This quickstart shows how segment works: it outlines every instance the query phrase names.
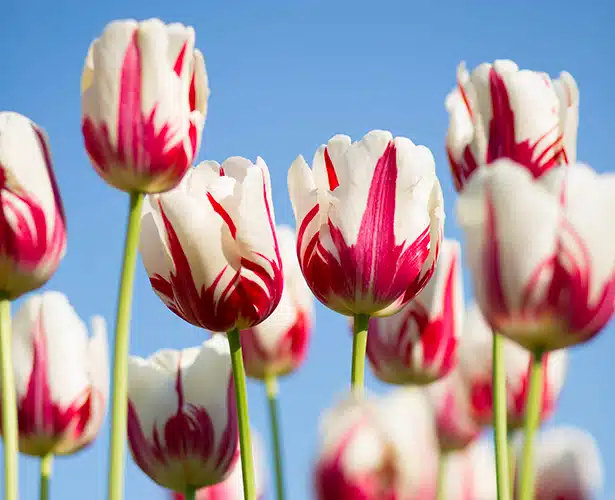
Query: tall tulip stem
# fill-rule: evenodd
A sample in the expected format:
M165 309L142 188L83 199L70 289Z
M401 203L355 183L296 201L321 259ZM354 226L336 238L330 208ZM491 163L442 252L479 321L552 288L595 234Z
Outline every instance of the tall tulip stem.
M523 453L522 461L520 465L520 493L519 500L533 500L534 496L534 482L533 451L535 435L540 423L541 403L543 379L543 351L536 351L533 356L530 375L526 409L524 434Z
M0 367L2 386L2 433L4 448L4 500L17 500L18 496L18 431L16 391L12 358L11 304L6 295L0 295Z
M191 487L188 487L184 493L184 500L196 500L196 489Z
M42 457L40 461L40 500L49 500L49 495L50 481L52 473L53 457L53 453L49 453Z
M250 431L246 379L239 334L240 335L239 329L235 328L227 333L230 349L237 409L240 445L242 471L244 494L244 500L256 500L253 461Z
M492 356L493 366L492 382L493 398L494 426L495 455L496 461L497 500L510 500L511 496L511 491L508 460L507 415L507 406L506 375L504 363L503 338L498 334L494 332L493 339L493 352Z
M448 456L448 452L442 452L439 457L438 470L437 481L436 500L446 500L446 472Z
M354 393L363 394L364 384L365 358L366 354L367 337L368 333L369 315L363 314L356 314L354 317L352 361L351 374L351 386Z
M282 453L282 449L278 415L279 411L278 397L279 389L276 376L267 375L265 378L265 384L267 395L269 410L272 445L274 458L276 481L277 500L284 500L285 496Z
M122 500L124 491L125 447L128 406L127 394L128 378L128 359L131 315L135 268L136 266L142 207L144 197L144 193L130 193L129 215L126 232L125 243L117 308L115 334L111 418L110 456L108 478L108 500Z

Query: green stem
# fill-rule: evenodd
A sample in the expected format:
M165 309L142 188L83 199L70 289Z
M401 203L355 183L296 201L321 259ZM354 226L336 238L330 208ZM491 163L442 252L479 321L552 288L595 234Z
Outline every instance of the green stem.
M184 496L184 500L196 500L196 488L189 487L185 489Z
M357 394L362 394L364 389L364 381L365 361L368 327L370 317L366 314L356 314L354 318L353 350L352 353L351 384L352 390Z
M535 435L540 423L543 375L543 351L538 351L534 353L531 365L529 379L529 386L526 404L525 425L524 432L523 455L521 464L520 465L519 488L520 495L518 500L533 500L534 496L534 479L533 456L533 450Z
M509 474L507 436L507 402L506 375L504 363L503 338L498 334L494 332L493 339L493 376L492 380L493 400L494 426L495 453L496 463L497 500L510 500L511 496L511 486Z
M448 453L442 452L439 457L438 472L437 481L436 500L446 500L446 472L448 456Z
M18 428L16 391L12 358L11 304L11 302L3 293L0 297L0 367L2 386L2 434L4 446L4 500L17 500L18 496Z
M229 342L234 382L238 421L244 496L244 500L256 500L253 461L251 441L246 382L245 372L239 335L240 331L236 328L227 333L228 342Z
M279 425L278 415L279 411L278 396L279 390L276 376L265 375L265 385L267 394L269 410L273 451L274 455L276 482L277 500L284 500L285 496L283 468L282 451L281 439Z
M53 457L53 453L49 453L41 458L40 463L40 500L49 500L49 495L50 481L52 473Z
M122 500L124 491L124 478L126 431L128 402L127 397L127 385L129 341L133 288L141 220L141 215L144 193L131 193L129 213L126 234L116 319L113 374L113 384L111 416L110 458L108 477L108 500Z
M509 468L509 476L511 485L510 489L511 493L510 492L511 498L514 498L514 486L516 470L516 457L514 444L515 430L508 430L507 437L508 462Z

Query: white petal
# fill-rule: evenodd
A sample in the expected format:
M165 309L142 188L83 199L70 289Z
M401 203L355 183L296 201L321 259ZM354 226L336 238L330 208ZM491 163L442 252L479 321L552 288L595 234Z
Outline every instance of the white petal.
M295 159L290 168L288 174L288 186L290 199L293 209L297 226L297 232L301 229L306 215L319 203L318 194L316 187L313 173L301 155ZM306 246L314 234L318 232L322 223L321 217L316 215L305 229L305 233L301 242L301 254L302 256Z
M446 97L445 106L449 114L449 124L446 139L446 144L449 151L456 161L461 160L464 150L474 137L474 127L470 113L464 101L460 91L455 89Z
M567 163L572 164L576 162L577 139L577 135L579 115L579 91L576 82L570 73L562 72L559 78L552 82L559 98L559 108L560 132L563 138L563 143L567 158Z
M150 277L157 275L167 279L174 268L173 263L167 243L166 232L158 204L158 195L150 195L145 197L143 204L143 210L141 220L141 224L139 248L145 269Z
M100 316L94 316L91 321L91 335L88 348L90 361L89 372L92 387L99 391L103 398L106 404L109 398L109 390L110 380L109 365L108 344L105 319Z

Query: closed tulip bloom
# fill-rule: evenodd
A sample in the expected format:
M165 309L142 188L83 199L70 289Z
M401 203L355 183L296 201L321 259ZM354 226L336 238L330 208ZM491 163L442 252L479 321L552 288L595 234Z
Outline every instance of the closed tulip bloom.
M262 380L267 376L278 376L286 374L297 368L306 356L313 320L313 296L307 285L299 267L296 251L296 241L294 232L289 226L278 226L277 235L284 273L284 285L280 301L277 307L269 317L261 323L247 330L241 331L241 341L246 373L250 376Z
M524 166L535 178L540 176L556 165L575 162L578 121L579 93L575 80L569 73L562 72L559 79L551 80L546 73L519 69L513 61L497 60L493 64L483 63L469 73L463 63L457 69L457 88L446 98L446 106L450 116L446 144L449 161L456 189L460 190L478 166L506 157Z
M13 348L13 361L18 407L19 451L28 455L43 457L49 453L63 455L75 453L93 441L99 432L105 416L109 390L109 367L105 321L102 317L97 316L92 319L92 337L88 337L87 328L64 295L58 292L46 292L40 295L30 295L14 317L12 330Z
M344 315L366 314L370 315L393 314L422 290L433 273L442 236L444 218L441 188L435 173L434 157L427 147L414 145L410 140L402 137L393 138L388 131L372 131L358 142L352 143L348 136L337 135L316 151L311 170L301 155L291 166L288 177L289 190L297 224L297 249L300 265L307 282L316 297L328 307Z
M524 167L504 158L475 173L459 198L457 205L458 220L465 233L467 262L473 277L477 301L489 323L495 330L532 351L548 351L584 342L593 337L612 316L615 303L615 239L603 236L615 231L615 219L603 216L615 212L615 174L599 175L587 166L578 164L555 168L536 181Z
M199 488L221 482L226 478L239 456L237 420L230 355L227 340L221 335L215 335L200 346L179 351L163 350L146 359L134 356L129 359L128 372L128 443L135 462L153 481L166 488L181 492L189 488Z
M193 28L176 23L166 25L156 18L140 22L129 20L114 21L107 25L101 37L93 41L88 53L82 78L82 131L87 152L96 171L110 185L128 192L162 192L172 188L178 184L191 165L198 152L207 109L209 91L203 55L194 48L195 36Z
M0 112L0 292L12 299L42 286L54 273L65 253L66 243L66 222L63 208L52 166L49 145L43 130L23 115L12 112Z
M385 382L397 384L425 384L430 383L448 374L455 365L457 358L457 344L461 328L463 307L463 292L461 278L460 244L453 240L443 240L435 272L425 288L399 312L391 316L372 318L369 323L369 332L367 340L367 355L373 370L377 377Z
M446 489L446 500L495 500L497 496L497 487L495 473L495 458L493 448L487 440L479 439L462 451L451 453L446 459L445 485Z
M218 332L228 331L234 328L245 329L256 325L266 319L279 303L283 286L282 264L276 236L269 173L265 162L259 157L254 165L245 158L231 157L221 165L211 161L204 162L189 171L179 186L166 193L145 198L140 243L142 259L154 291L173 312L186 321L196 326Z
M322 424L322 442L315 470L315 483L316 495L319 500L420 500L424 498L432 498L435 493L438 457L436 437L433 426L433 417L422 392L415 388L405 388L381 398L366 399L354 397L342 403L325 415Z

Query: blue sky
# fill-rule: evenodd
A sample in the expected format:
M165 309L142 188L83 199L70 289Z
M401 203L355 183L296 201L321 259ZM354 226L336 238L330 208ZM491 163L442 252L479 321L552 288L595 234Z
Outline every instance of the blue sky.
M311 158L316 147L338 132L357 139L371 129L383 128L430 147L435 154L448 216L444 233L449 237L461 237L452 213L455 198L443 148L448 119L442 102L455 81L456 64L465 59L470 67L497 58L510 58L527 68L544 70L553 75L568 69L576 79L582 92L578 157L600 171L612 170L615 101L613 94L615 47L611 30L615 21L615 4L602 0L586 3L567 1L459 2L265 1L256 2L121 0L91 2L31 0L4 4L0 29L2 76L0 80L0 109L22 112L43 126L49 134L55 166L68 215L68 254L47 288L64 291L84 319L100 312L112 327L128 197L108 187L92 170L83 149L80 128L79 76L89 44L111 19L158 17L195 26L198 46L206 58L212 93L200 158L221 161L229 156L263 157L271 170L277 222L294 224L286 187L286 171L298 153ZM316 449L318 415L347 388L351 345L346 320L318 305L316 330L305 367L282 383L282 413L290 500L304 500L310 496L311 464ZM573 350L569 375L554 422L577 425L591 431L600 442L607 477L615 468L615 434L612 429L615 332L612 324L590 344ZM138 265L131 352L142 356L164 347L183 348L205 340L205 333L178 320L152 293L142 265ZM52 489L53 499L104 499L109 435L106 427L95 444L77 456L56 460ZM127 476L127 500L164 498L164 494L129 461ZM254 426L267 438L264 390L254 382L248 391ZM34 459L21 459L21 499L37 498L38 466ZM607 479L604 499L615 494L615 479ZM384 388L368 375L368 386L378 392Z

